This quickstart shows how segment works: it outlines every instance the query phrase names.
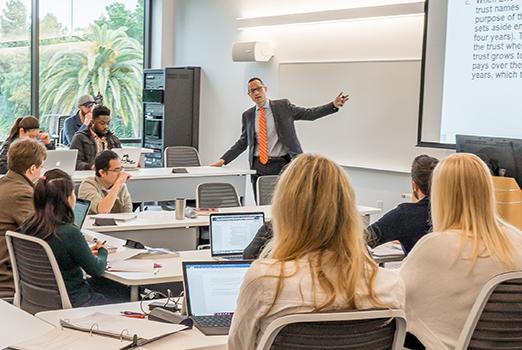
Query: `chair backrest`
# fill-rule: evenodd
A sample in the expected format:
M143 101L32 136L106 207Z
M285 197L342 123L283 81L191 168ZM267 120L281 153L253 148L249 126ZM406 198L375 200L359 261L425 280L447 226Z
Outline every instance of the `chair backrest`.
M233 185L226 183L204 183L199 185L198 185L196 193L196 206L199 208L217 208L236 207L241 206L237 193Z
M406 320L403 310L371 310L367 311L327 312L296 314L281 317L270 323L261 338L257 348L259 350L328 349L342 350L349 349L367 349L377 350L402 349L406 331Z
M44 240L31 236L10 231L6 231L6 238L13 274L15 289L14 305L32 314L44 311L59 309L72 308L62 275L55 257L50 247Z
M272 198L275 187L279 178L279 175L268 175L266 176L262 176L258 177L256 185L257 199L257 205L270 205L272 201Z
M197 150L193 147L185 146L170 146L165 148L164 155L164 161L165 167L187 167L200 166L201 164L199 154Z
M486 349L490 350L501 349L507 350L512 349L522 349L522 271L499 274L493 278L483 287L476 300L472 308L460 335L455 349Z
M58 143L60 144L64 144L65 137L64 132L64 124L66 119L70 117L69 115L61 115L63 116L59 116L57 120L57 127Z

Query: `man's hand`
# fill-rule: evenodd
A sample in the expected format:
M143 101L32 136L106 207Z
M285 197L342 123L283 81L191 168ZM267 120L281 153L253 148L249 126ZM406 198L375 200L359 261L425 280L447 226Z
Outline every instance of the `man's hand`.
M50 143L51 141L50 137L48 133L41 132L39 135L39 139L45 144L46 144L46 145Z
M217 167L222 167L225 163L226 162L222 159L219 159L219 160L211 164L210 165L210 166Z
M122 171L122 172L119 173L117 178L115 182L115 185L117 185L120 187L131 177L130 174L127 173Z
M83 124L87 126L91 126L90 125L92 121L92 111L85 114Z
M336 96L333 102L335 108L339 108L343 107L344 103L348 101L349 99L349 95L343 95L343 92L340 92L340 94Z

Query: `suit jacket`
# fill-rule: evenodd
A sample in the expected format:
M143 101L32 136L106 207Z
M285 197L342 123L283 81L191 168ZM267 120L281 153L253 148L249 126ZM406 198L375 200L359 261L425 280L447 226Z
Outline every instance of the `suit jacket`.
M294 123L295 120L307 120L311 121L328 115L338 111L332 103L317 107L310 108L306 108L295 106L287 99L270 100L270 106L274 119L276 129L279 140L286 149L292 158L303 152L296 133ZM230 163L249 147L249 162L251 169L253 165L254 153L256 139L255 134L255 115L256 107L254 106L243 113L242 118L242 130L241 135L234 145L221 157L225 162L225 164Z
M4 233L8 230L17 231L19 227L34 212L33 195L34 191L32 182L23 175L16 173L10 170L6 175L0 179L0 292L5 292L14 291L11 267Z
M92 137L89 129L85 129L77 132L74 136L71 144L70 149L77 149L78 153L76 165L76 170L91 170L95 160L97 153L96 143ZM108 149L117 148L121 148L122 146L120 141L112 132L108 132L106 136L108 141Z

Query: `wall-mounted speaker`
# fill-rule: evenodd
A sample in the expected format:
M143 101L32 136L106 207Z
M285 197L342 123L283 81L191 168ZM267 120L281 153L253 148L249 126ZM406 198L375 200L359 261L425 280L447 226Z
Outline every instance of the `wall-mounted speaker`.
M274 54L274 49L269 43L265 42L237 42L233 44L232 53L232 57L234 62L252 62L256 61L261 62L265 62L269 61Z

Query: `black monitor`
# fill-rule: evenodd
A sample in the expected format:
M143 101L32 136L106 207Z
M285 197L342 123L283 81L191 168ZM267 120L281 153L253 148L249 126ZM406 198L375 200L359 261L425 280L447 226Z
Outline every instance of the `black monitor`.
M471 153L480 157L488 166L494 176L502 176L515 178L521 188L522 186L522 139L515 139L479 136L463 135L456 135L456 148L457 152Z

